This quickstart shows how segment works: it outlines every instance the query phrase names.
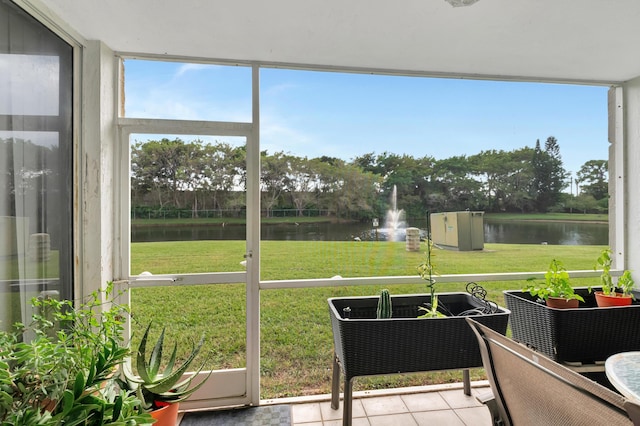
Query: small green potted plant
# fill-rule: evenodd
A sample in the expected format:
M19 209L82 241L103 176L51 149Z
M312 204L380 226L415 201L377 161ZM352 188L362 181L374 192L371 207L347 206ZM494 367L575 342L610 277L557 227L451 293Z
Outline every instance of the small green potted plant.
M148 410L156 421L155 426L176 425L179 402L185 400L204 384L211 374L199 383L192 386L192 382L202 370L206 361L202 363L197 371L186 378L182 378L200 351L204 343L204 334L198 343L193 346L191 352L181 364L176 367L177 349L177 344L174 344L169 360L163 364L165 329L164 327L149 356L147 354L147 346L151 322L147 327L138 347L136 357L136 364L137 374L134 374L128 366L124 365L123 371L126 382L121 383L142 402L143 409Z
M376 315L377 319L387 319L392 317L392 303L390 294L388 289L382 289L380 293L377 308Z
M611 249L607 248L602 251L596 261L595 270L601 269L602 271L600 278L600 282L602 290L595 292L596 303L599 307L618 306L626 306L631 304L634 297L632 291L634 288L634 281L629 270L625 270L615 284L610 272L612 264Z
M570 282L569 274L561 261L553 258L545 275L545 280L543 284L531 284L523 289L546 303L550 307L563 309L568 308L577 308L580 302L584 302L583 297L575 292Z

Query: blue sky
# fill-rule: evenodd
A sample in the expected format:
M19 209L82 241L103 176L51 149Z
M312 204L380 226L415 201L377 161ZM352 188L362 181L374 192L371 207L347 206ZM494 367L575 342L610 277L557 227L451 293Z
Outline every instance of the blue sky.
M428 155L440 159L458 155L470 155L492 149L508 151L526 146L533 147L538 138L542 143L551 135L558 140L565 169L574 173L589 159L607 159L607 87L390 76L275 69L262 69L260 74L261 134L261 149L271 153L281 151L301 156L316 157L324 155L348 159L370 152L404 154L420 157ZM127 60L125 64L126 92L126 116L142 118L163 118L246 122L251 120L251 69L239 67Z

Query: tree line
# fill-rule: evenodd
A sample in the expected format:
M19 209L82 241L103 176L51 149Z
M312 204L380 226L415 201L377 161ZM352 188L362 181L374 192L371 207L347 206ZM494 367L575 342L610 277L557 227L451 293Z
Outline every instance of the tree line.
M397 206L406 212L408 218L423 218L426 211L480 210L487 212L543 212L557 211L606 212L608 204L608 164L606 160L590 160L583 164L573 180L564 168L557 139L550 135L543 144L538 140L533 148L527 147L511 150L484 150L477 154L457 156L439 160L427 155L419 158L386 152L379 154L367 153L348 161L338 158L325 156L314 158L302 157L283 152L261 152L260 190L263 215L270 217L274 210L290 209L300 216L308 209L322 211L331 217L366 220L383 216L389 207L389 198L393 187L397 187ZM208 143L198 140L187 142L180 139L164 139L133 143L131 155L132 174L131 179L133 208L162 209L189 209L196 218L199 211L212 210L241 213L245 207L246 171L246 148L223 142ZM572 181L577 186L574 195Z

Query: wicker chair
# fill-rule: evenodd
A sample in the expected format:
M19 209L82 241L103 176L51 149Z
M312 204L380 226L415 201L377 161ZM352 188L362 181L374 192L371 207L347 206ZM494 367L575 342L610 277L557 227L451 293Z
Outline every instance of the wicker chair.
M629 401L619 394L512 340L469 318L468 322L477 336L484 365L495 400L493 416L495 425L537 425L640 425L640 406Z

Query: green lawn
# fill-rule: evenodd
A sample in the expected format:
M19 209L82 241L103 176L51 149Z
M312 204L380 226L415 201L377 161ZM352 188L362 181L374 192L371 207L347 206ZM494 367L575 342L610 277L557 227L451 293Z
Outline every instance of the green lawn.
M381 288L388 287L392 294L426 292L424 285L388 285L269 290L261 292L261 398L270 398L325 393L330 391L333 344L327 302L328 297L377 294ZM245 337L245 291L242 285L143 288L132 290L132 308L137 324L133 331L139 336L143 325L153 318L154 324L170 326L170 336L177 336L182 341L192 341L204 332L212 355L210 366L216 368L244 367ZM344 277L406 275L417 275L416 267L423 259L424 253L406 252L405 243L262 241L262 280L275 280L285 278L327 278L338 274ZM440 274L530 271L545 271L553 258L561 259L569 270L591 270L603 246L564 246L485 244L485 251L467 252L436 250L433 262ZM244 241L193 241L189 242L132 243L132 273L136 274L146 270L156 273L179 273L243 270L239 264L245 249ZM391 387L461 381L460 371L362 379L356 381L356 389ZM489 298L503 305L502 291L506 289L522 289L524 281L483 283ZM466 283L438 285L438 291L462 291ZM574 280L575 286L597 284L595 279ZM483 378L482 370L472 371L472 378Z

